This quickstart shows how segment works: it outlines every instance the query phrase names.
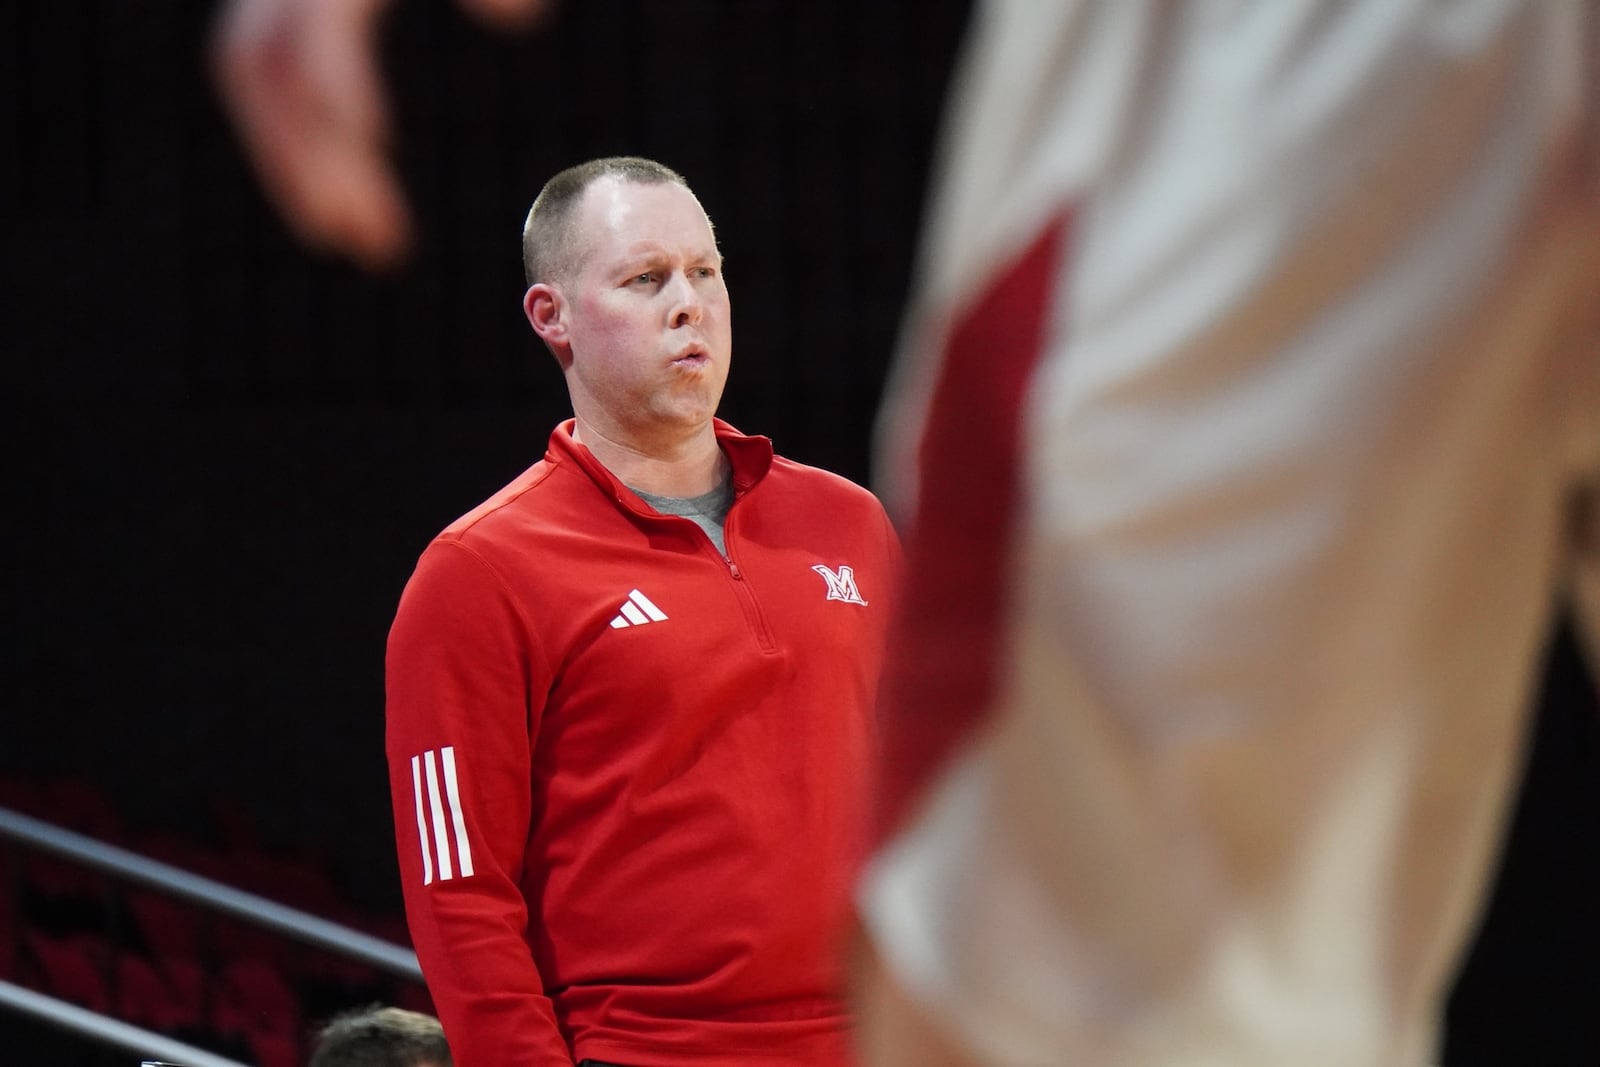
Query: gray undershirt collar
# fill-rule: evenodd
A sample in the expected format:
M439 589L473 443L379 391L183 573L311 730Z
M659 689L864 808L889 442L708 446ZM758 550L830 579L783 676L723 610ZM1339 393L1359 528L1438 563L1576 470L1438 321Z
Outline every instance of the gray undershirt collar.
M726 479L706 494L687 498L663 496L649 493L630 486L631 490L658 513L689 518L703 529L721 554L726 555L723 528L733 497L732 480Z

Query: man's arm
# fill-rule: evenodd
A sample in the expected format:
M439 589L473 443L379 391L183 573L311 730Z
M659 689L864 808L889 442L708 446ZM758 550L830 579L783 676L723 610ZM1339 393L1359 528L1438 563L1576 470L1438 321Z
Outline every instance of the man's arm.
M392 0L230 0L222 7L208 53L220 94L269 197L303 242L346 256L372 269L391 265L406 253L411 226L404 196L388 156L389 121L378 52L380 21ZM547 0L458 0L461 7L490 24L513 28L530 24Z
M520 885L532 812L530 761L550 672L525 620L491 568L459 542L440 541L428 547L404 593L389 640L387 659L387 747L398 854L410 932L458 1067L571 1067L572 1063L526 939L531 910Z

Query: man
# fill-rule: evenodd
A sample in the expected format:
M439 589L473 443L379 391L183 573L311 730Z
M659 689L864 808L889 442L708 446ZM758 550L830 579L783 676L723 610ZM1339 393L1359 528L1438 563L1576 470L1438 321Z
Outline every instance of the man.
M451 1055L439 1021L432 1016L399 1008L375 1005L346 1012L334 1017L319 1033L308 1067L454 1067Z
M598 159L555 175L533 203L524 232L527 319L563 369L575 417L555 428L543 460L434 539L423 554L400 604L388 647L388 750L408 924L459 1067L550 1067L575 1061L631 1067L833 1065L849 1062L839 945L864 836L870 720L899 545L877 499L842 478L775 456L766 438L745 436L714 417L732 357L730 310L718 247L705 212L680 175L651 160Z
M863 983L869 1061L887 1067L960 1063L1028 1067L1416 1067L1436 1061L1439 1013L1482 899L1519 763L1525 706L1552 611L1564 589L1600 623L1600 17L1578 2L994 3L977 10L949 122L942 187L925 238L922 284L883 423L883 478L909 511L907 593L886 672L884 842L860 894L876 957Z

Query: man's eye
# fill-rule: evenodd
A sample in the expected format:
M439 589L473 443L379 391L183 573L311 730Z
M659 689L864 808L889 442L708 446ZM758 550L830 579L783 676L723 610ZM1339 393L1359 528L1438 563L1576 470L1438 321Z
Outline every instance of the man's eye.
M653 283L655 277L653 273L647 272L635 276L630 280L633 282L647 284Z

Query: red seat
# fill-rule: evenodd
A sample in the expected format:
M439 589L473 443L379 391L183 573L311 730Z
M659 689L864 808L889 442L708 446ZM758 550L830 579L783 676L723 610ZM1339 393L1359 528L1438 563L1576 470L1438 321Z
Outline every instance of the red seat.
M225 964L221 973L212 1021L218 1030L231 1030L247 1034L261 1031L299 1034L302 1018L300 999L280 972L267 961L251 958L233 959Z
M0 854L0 979L10 979L15 972L15 951L20 933L16 912L16 908L10 892L10 880L4 868L4 857Z
M107 876L93 868L44 852L24 850L19 861L20 878L25 890L51 898L71 898L98 903L104 898Z
M247 957L268 962L277 970L287 972L293 971L304 948L300 942L283 933L265 928L240 918L219 917L217 921L217 944L225 948L227 955Z
M228 875L223 880L236 887L287 906L327 916L342 906L341 896L333 880L317 859L308 856L284 857L261 851L248 849L228 853L225 859Z
M341 955L325 949L312 949L305 953L290 972L307 980L326 985L330 984L352 988L370 987L388 979L385 973L371 963Z
M304 1062L304 1054L299 1040L290 1034L276 1031L257 1031L248 1033L246 1037L258 1067L295 1067Z
M296 1067L303 1062L306 1049L301 1048L302 1014L298 996L280 971L265 960L236 958L225 965L212 990L216 996L211 1014L211 1027L219 1033L233 1033L250 1045L252 1060L261 1067Z
M117 959L116 1001L118 1013L127 1020L164 1032L178 1028L199 1026L202 1019L199 982L182 993L153 962L143 957L125 954Z
M152 961L163 982L172 990L174 996L184 1002L195 1005L202 1025L206 1014L205 1007L209 997L214 995L212 984L208 982L203 968L196 960L179 957L164 957Z
M134 890L127 896L127 905L135 930L153 957L199 960L203 955L203 925L206 920L197 914L196 905L160 892L151 890Z
M105 978L110 948L95 939L81 935L58 939L36 931L29 931L24 934L24 942L40 973L44 992L102 1014L109 1010L111 1001Z

